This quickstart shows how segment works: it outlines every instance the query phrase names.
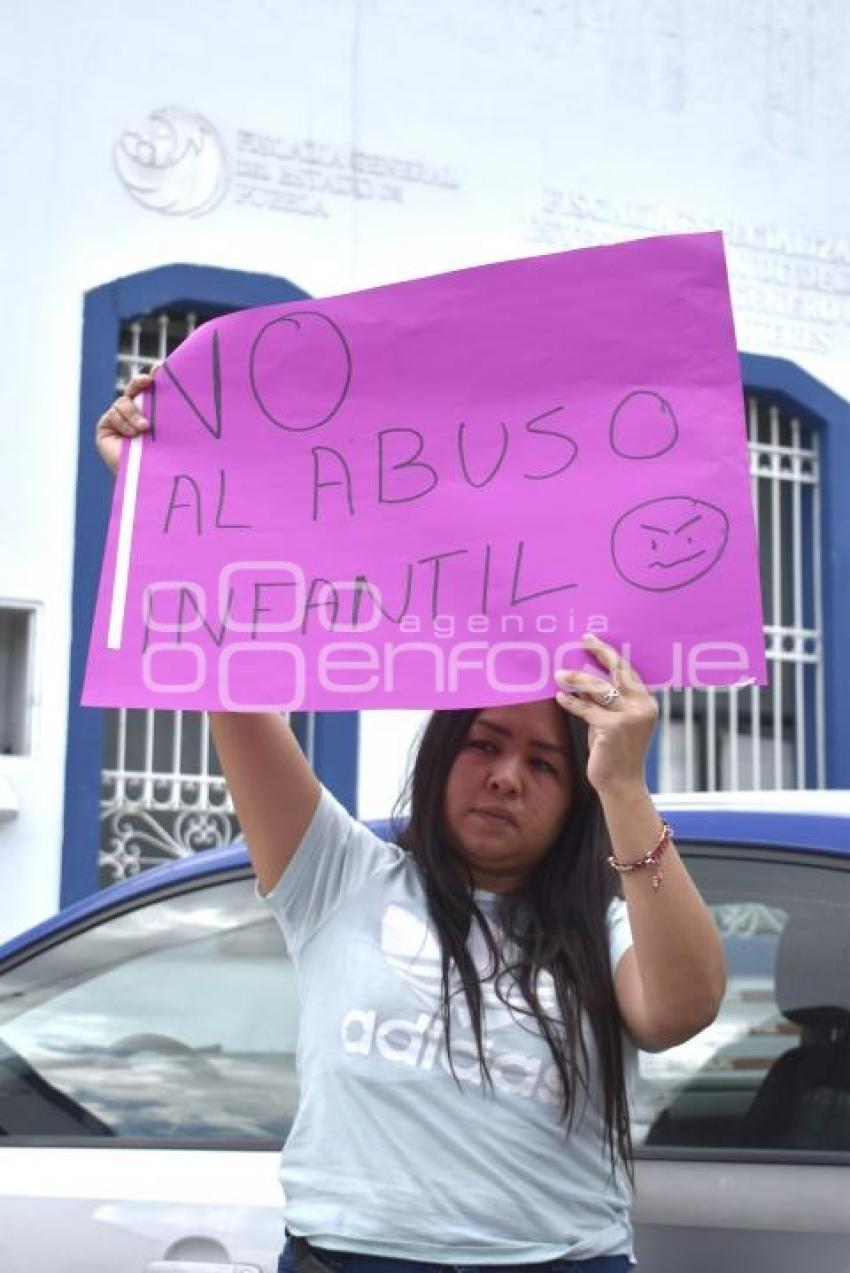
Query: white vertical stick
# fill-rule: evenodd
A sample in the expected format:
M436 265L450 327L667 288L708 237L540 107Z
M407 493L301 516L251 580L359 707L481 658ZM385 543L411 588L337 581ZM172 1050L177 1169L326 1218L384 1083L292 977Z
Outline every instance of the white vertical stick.
M143 436L137 434L130 443L120 517L119 532L108 629L107 649L120 649L122 644L131 551L142 454Z

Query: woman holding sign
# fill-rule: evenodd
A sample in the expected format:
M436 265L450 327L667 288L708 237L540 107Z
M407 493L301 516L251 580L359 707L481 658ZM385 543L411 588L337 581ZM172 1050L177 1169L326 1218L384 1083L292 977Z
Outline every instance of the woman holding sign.
M214 739L256 870L259 896L279 921L298 972L302 1005L299 1053L302 1102L281 1160L289 1235L278 1273L410 1273L425 1269L543 1266L556 1272L621 1273L632 1261L628 1092L638 1049L660 1050L685 1041L714 1020L725 986L724 958L716 929L645 787L645 763L658 709L635 671L609 644L587 637L599 673L560 671L556 695L540 702L435 713L424 733L410 783L410 820L395 844L383 842L346 812L314 776L283 718L275 714L213 714ZM116 469L122 440L147 428L133 400L151 381L138 376L97 424L98 447L109 466Z

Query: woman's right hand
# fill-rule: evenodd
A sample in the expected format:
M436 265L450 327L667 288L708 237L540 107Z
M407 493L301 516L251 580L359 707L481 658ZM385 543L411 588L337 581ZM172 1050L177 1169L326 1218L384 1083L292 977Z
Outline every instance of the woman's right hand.
M136 397L152 385L154 378L152 374L139 374L132 379L121 394L98 420L95 431L95 441L100 456L114 474L119 468L122 442L124 438L132 438L149 430L151 424L142 414L135 401Z

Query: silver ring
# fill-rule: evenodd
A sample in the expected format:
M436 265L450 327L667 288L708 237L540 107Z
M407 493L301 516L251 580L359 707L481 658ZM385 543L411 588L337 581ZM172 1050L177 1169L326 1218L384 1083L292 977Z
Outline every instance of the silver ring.
M604 692L598 700L599 706L607 707L611 705L616 699L620 697L620 691L617 686L612 685Z

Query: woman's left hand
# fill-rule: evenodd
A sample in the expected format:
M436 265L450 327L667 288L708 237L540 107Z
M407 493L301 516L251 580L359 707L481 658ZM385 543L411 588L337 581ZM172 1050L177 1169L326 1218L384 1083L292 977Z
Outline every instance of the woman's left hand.
M581 671L561 670L554 676L561 690L555 695L559 706L587 722L589 751L587 778L600 796L644 785L647 753L658 716L657 703L631 664L611 646L593 634L587 634L584 639L587 649L608 672L610 680ZM610 697L612 685L618 692L616 696ZM602 700L607 694L610 701L605 705Z

